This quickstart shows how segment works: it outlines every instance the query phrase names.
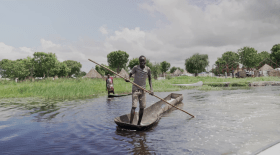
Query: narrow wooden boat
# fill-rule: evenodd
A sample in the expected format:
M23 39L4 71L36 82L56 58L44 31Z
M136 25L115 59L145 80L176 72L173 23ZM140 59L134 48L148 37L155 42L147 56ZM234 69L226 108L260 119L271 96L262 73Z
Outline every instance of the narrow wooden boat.
M202 86L203 84L202 80L201 82L200 80L199 82L191 84L173 84L171 85L178 86Z
M126 93L128 94L109 94L108 97L119 97L131 95L131 93Z
M136 130L138 131L142 130L146 130L150 128L158 122L162 115L164 113L171 109L173 107L164 102L165 101L160 100L152 105L146 108L145 108L143 116L141 123L141 125L137 125L139 115L138 112L135 112L134 118L132 124L130 124L130 113L115 118L114 120L117 125L121 128L132 130ZM182 94L171 93L166 97L163 99L165 100L170 103L170 104L175 105L179 103L183 100L183 98Z
M271 144L262 149L256 153L254 154L259 155L279 155L280 153L280 141L277 142L272 144Z

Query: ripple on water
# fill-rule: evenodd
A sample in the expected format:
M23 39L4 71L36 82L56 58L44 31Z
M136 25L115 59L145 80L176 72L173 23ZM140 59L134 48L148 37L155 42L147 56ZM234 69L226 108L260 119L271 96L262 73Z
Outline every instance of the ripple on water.
M130 112L131 106L131 96L127 96L119 98L114 98L109 100L105 97L82 99L65 101L57 100L35 100L29 99L1 100L0 107L0 152L15 154L96 154L249 154L279 139L280 128L279 124L280 120L279 115L280 104L279 87L261 87L256 88L237 90L209 91L188 90L178 91L184 95L183 103L178 106L197 117L193 118L178 110L174 110L165 114L154 128L144 132L121 130L117 128L113 120L116 117ZM159 100L151 96L147 95L147 106ZM168 95L169 92L155 93L162 98Z

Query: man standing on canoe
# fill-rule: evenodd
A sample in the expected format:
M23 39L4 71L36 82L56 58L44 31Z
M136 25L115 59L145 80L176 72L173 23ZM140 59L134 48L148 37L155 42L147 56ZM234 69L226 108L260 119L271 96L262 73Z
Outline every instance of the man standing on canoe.
M145 89L146 85L146 78L148 77L150 88L151 93L149 94L153 95L154 94L153 91L151 79L151 71L149 67L145 65L146 63L146 57L142 55L139 57L139 61L140 65L134 66L130 74L129 75L129 79L130 79L133 74L135 74L134 79L134 83L135 83ZM132 124L135 113L135 110L137 106L137 102L139 101L140 106L139 115L139 119L137 125L140 125L143 115L144 111L144 109L146 106L146 92L140 88L134 85L132 87L132 106L131 113L130 124ZM129 82L129 80L126 80L124 81Z
M108 76L106 79L106 90L108 91L108 95L111 93L115 94L114 91L113 82L113 78L109 76L111 75L109 73Z

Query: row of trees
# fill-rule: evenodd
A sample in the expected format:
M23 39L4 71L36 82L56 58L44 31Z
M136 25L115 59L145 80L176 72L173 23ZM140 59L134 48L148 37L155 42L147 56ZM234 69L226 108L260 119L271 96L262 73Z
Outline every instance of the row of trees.
M129 57L129 53L128 55L125 51L117 50L119 51L114 51L108 54L107 57L108 66L104 64L101 64L109 68L114 71L118 72L119 73L121 69L122 68L123 68L128 72L129 68L131 70L134 66L139 65L139 58L134 58L130 60L128 59ZM151 70L152 74L156 79L160 73L166 73L170 68L170 63L164 61L160 63L151 63L149 59L146 59L146 66L147 66L152 69ZM102 75L113 74L109 71L96 65L95 68L96 71ZM170 70L174 72L178 68L181 70L183 70L178 67L175 67L175 70L174 69L174 67Z
M215 74L222 73L225 71L229 72L229 70L233 68L234 69L238 67L240 62L243 66L243 67L248 69L253 68L258 68L265 64L270 64L273 68L279 67L280 59L280 44L275 44L270 51L272 52L270 53L266 51L263 51L259 53L252 47L246 47L248 46L238 49L238 51L236 52L228 51L224 53L223 53L222 57L218 58L216 62L215 63L215 68L213 71Z
M215 68L211 71L213 72L217 75L218 73L222 73L225 71L230 72L230 69L235 69L240 65L238 64L242 64L244 68L250 69L251 68L258 68L265 64L269 64L273 67L275 68L280 66L280 44L275 44L270 51L272 52L270 53L266 51L263 51L259 53L254 48L250 47L245 47L241 48L236 52L228 51L224 53L223 53L222 57L219 57L215 63ZM209 66L208 55L206 54L194 54L193 56L185 60L185 68L188 72L193 73L196 75L201 72L204 72L206 67Z
M16 78L23 79L27 77L55 77L53 76L65 77L74 75L77 77L85 75L85 72L81 72L81 70L80 70L82 66L79 62L71 60L68 60L61 62L58 61L56 56L54 53L36 52L33 54L33 58L29 57L22 59L12 60L6 59L2 59L0 62L0 73L3 78Z

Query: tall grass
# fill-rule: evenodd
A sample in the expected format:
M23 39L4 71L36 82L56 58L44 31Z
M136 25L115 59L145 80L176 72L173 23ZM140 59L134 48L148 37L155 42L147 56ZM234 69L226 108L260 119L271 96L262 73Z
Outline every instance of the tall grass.
M103 79L66 79L50 80L43 80L36 82L27 82L17 83L13 81L0 81L0 98L23 97L34 97L55 98L66 98L73 97L71 98L83 97L93 95L103 95L107 93L105 82ZM121 79L114 79L114 84L116 89L115 93L121 93L128 92L129 88L131 91L131 84L125 82Z
M54 98L72 98L87 97L93 95L106 95L107 93L105 80L101 79L70 79L66 78L64 79L58 79L56 80L48 79L35 82L25 82L17 83L13 81L0 81L0 98L14 98L31 97ZM248 82L263 81L280 81L280 78L276 77L269 77L247 78L229 78L203 77L193 77L181 76L163 80L152 80L153 88L154 92L171 91L177 91L185 89L212 90L222 90L219 88L215 88L210 86L223 86L219 83L224 82L231 82L231 86L248 86ZM131 92L132 88L132 84L129 83L120 78L115 78L114 83L115 93L119 94ZM207 85L200 87L184 87L174 86L171 84L186 84L195 83L199 81L204 81L202 82ZM149 84L147 80L146 89L150 90Z
M203 81L204 84L211 83L227 82L236 83L256 82L259 81L280 81L280 78L278 77L262 77L250 78L252 77L244 78L225 78L209 77L193 77L179 76L181 77L172 78L171 81L174 84L178 84L185 83L183 84L195 83L199 81Z

